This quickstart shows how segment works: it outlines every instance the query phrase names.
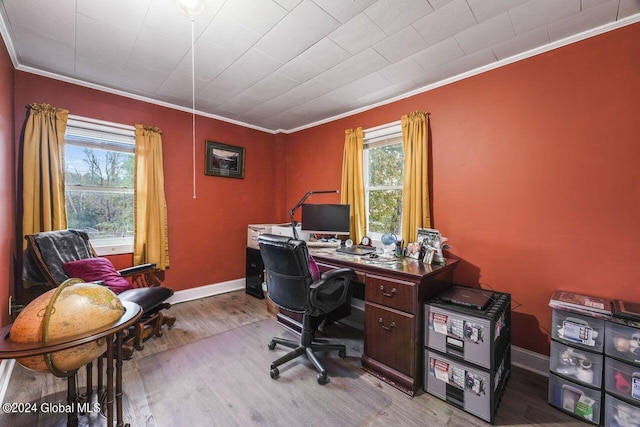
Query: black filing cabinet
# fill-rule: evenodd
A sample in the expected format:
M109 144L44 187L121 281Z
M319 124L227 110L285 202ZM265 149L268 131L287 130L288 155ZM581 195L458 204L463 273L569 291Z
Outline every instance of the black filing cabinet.
M247 247L246 250L246 293L260 299L264 299L264 295L262 287L262 284L264 280L264 266L259 249Z

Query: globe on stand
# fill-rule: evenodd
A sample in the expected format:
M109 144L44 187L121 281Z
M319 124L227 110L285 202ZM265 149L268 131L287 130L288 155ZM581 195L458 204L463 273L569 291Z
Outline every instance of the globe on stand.
M397 237L395 234L391 233L384 233L381 238L381 242L384 246L384 256L387 257L391 257L395 249L395 245L397 241Z
M69 279L57 287L39 296L22 310L11 327L9 339L17 343L42 343L80 336L88 332L101 329L117 321L126 312L120 300L109 288L93 283L86 283L79 279ZM106 351L107 340L102 338L64 350L38 356L26 357L15 359L25 368L40 372L49 372L61 377L70 376L80 367L94 360Z

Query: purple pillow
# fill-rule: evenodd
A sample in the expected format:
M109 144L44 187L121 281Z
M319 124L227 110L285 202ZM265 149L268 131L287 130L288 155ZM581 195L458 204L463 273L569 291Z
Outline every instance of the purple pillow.
M86 282L103 281L108 288L117 294L133 288L131 284L117 272L115 268L108 259L101 257L93 257L64 263L63 268L70 277L83 279Z
M308 267L309 265L309 270L314 281L317 281L320 277L320 273L317 264L314 259L310 254L309 256L309 260Z

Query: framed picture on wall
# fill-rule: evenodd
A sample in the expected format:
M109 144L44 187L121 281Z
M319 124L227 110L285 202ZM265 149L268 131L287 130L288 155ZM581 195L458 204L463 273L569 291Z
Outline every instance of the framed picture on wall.
M244 170L245 148L211 141L206 141L205 164L205 175L216 176L244 179Z

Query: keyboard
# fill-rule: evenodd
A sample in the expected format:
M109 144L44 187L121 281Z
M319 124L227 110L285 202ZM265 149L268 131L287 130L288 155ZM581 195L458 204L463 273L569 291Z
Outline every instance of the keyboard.
M336 248L340 245L340 241L313 241L315 242L308 241L310 242L306 242L306 243L308 247L321 248Z

